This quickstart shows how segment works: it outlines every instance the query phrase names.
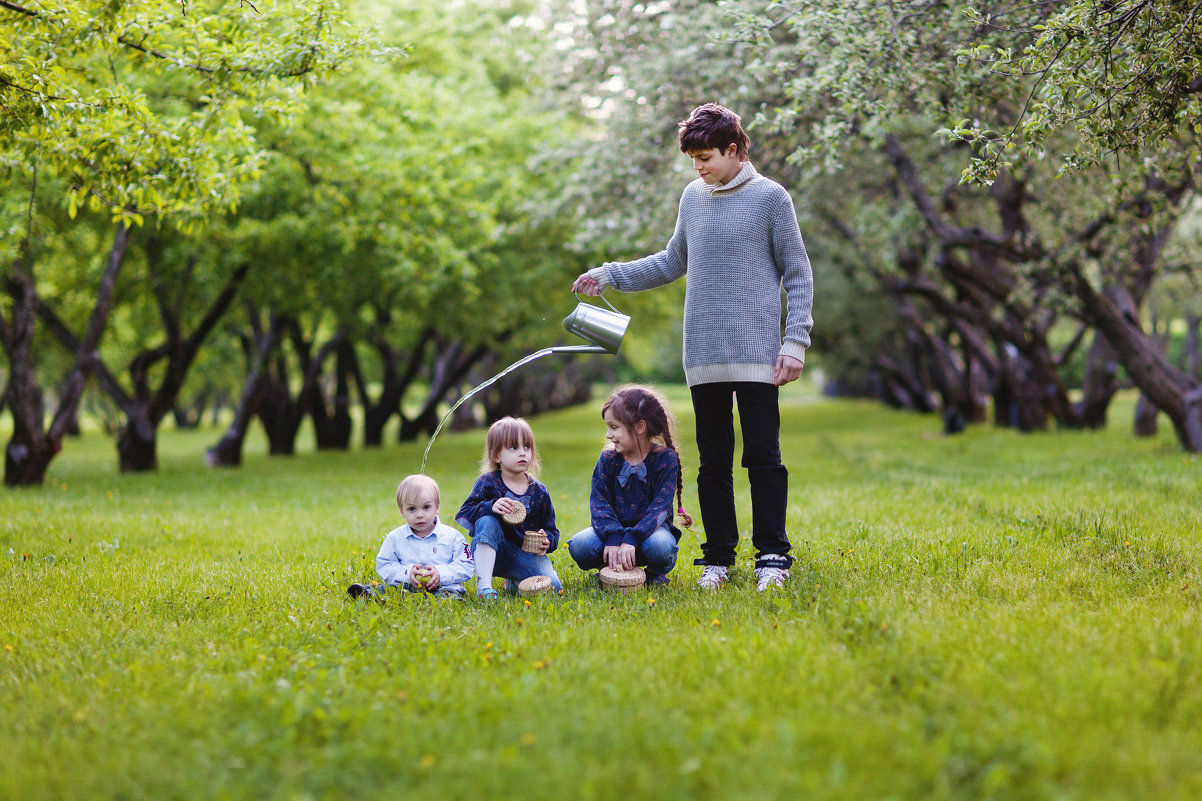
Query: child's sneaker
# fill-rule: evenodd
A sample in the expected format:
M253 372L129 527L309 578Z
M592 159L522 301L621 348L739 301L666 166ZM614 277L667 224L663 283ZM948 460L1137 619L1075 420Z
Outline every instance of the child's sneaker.
M354 583L349 586L347 590L348 596L353 599L357 599L366 597L383 603L383 591L369 585Z
M497 600L498 594L496 590L490 587L486 587L478 591L476 596L478 600L483 600L490 601Z
M783 588L785 579L790 575L787 569L766 566L755 568L755 572L757 579L757 591L763 592L771 588Z
M653 587L666 585L670 583L670 579L666 574L652 573L647 573L645 580L645 587Z
M726 582L728 577L729 567L717 565L705 565L701 576L697 582L699 587L705 589L716 589Z
M516 584L507 578L503 578L501 584L501 591L508 594L514 594L517 590Z

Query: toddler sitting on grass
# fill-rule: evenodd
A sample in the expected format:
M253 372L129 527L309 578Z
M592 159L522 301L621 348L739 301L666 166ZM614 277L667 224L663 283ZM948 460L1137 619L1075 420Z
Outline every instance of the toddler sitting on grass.
M440 494L437 483L428 476L416 473L402 480L397 491L397 503L406 523L390 532L385 538L376 559L376 569L384 584L413 592L428 591L439 597L463 598L465 591L462 583L474 575L473 560L464 537L458 530L439 521ZM372 589L360 584L351 584L347 594L355 598L372 593Z

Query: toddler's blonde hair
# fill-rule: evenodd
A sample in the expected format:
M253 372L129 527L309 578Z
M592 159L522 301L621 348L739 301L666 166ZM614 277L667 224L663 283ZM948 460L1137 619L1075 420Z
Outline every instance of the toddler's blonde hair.
M403 509L406 502L410 500L417 502L428 495L433 497L436 506L440 506L440 494L437 482L432 478L423 474L413 474L404 478L398 486L396 497L398 509Z

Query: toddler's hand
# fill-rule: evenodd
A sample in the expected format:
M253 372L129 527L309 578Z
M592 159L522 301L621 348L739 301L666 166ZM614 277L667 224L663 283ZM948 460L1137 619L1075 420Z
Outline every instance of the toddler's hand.
M434 591L440 586L441 580L440 572L433 565L425 566L426 576L427 574L428 578L425 588L428 591Z
M419 564L415 564L410 569L408 576L408 583L415 588L419 588L423 587L423 583L426 575L423 566Z
M543 536L539 548L538 555L546 555L550 546L550 541L546 534L544 529L540 529L537 533Z
M496 500L492 506L493 511L499 515L503 515L508 512L516 508L520 504L516 500L506 497L501 497Z

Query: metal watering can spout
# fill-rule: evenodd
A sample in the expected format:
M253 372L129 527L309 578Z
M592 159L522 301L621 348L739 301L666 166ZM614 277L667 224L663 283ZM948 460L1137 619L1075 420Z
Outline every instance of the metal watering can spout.
M557 352L564 351L617 354L629 324L630 317L619 312L602 294L601 299L609 306L609 310L583 302L577 294L578 305L563 321L565 330L594 344L588 346L561 346L553 349Z

